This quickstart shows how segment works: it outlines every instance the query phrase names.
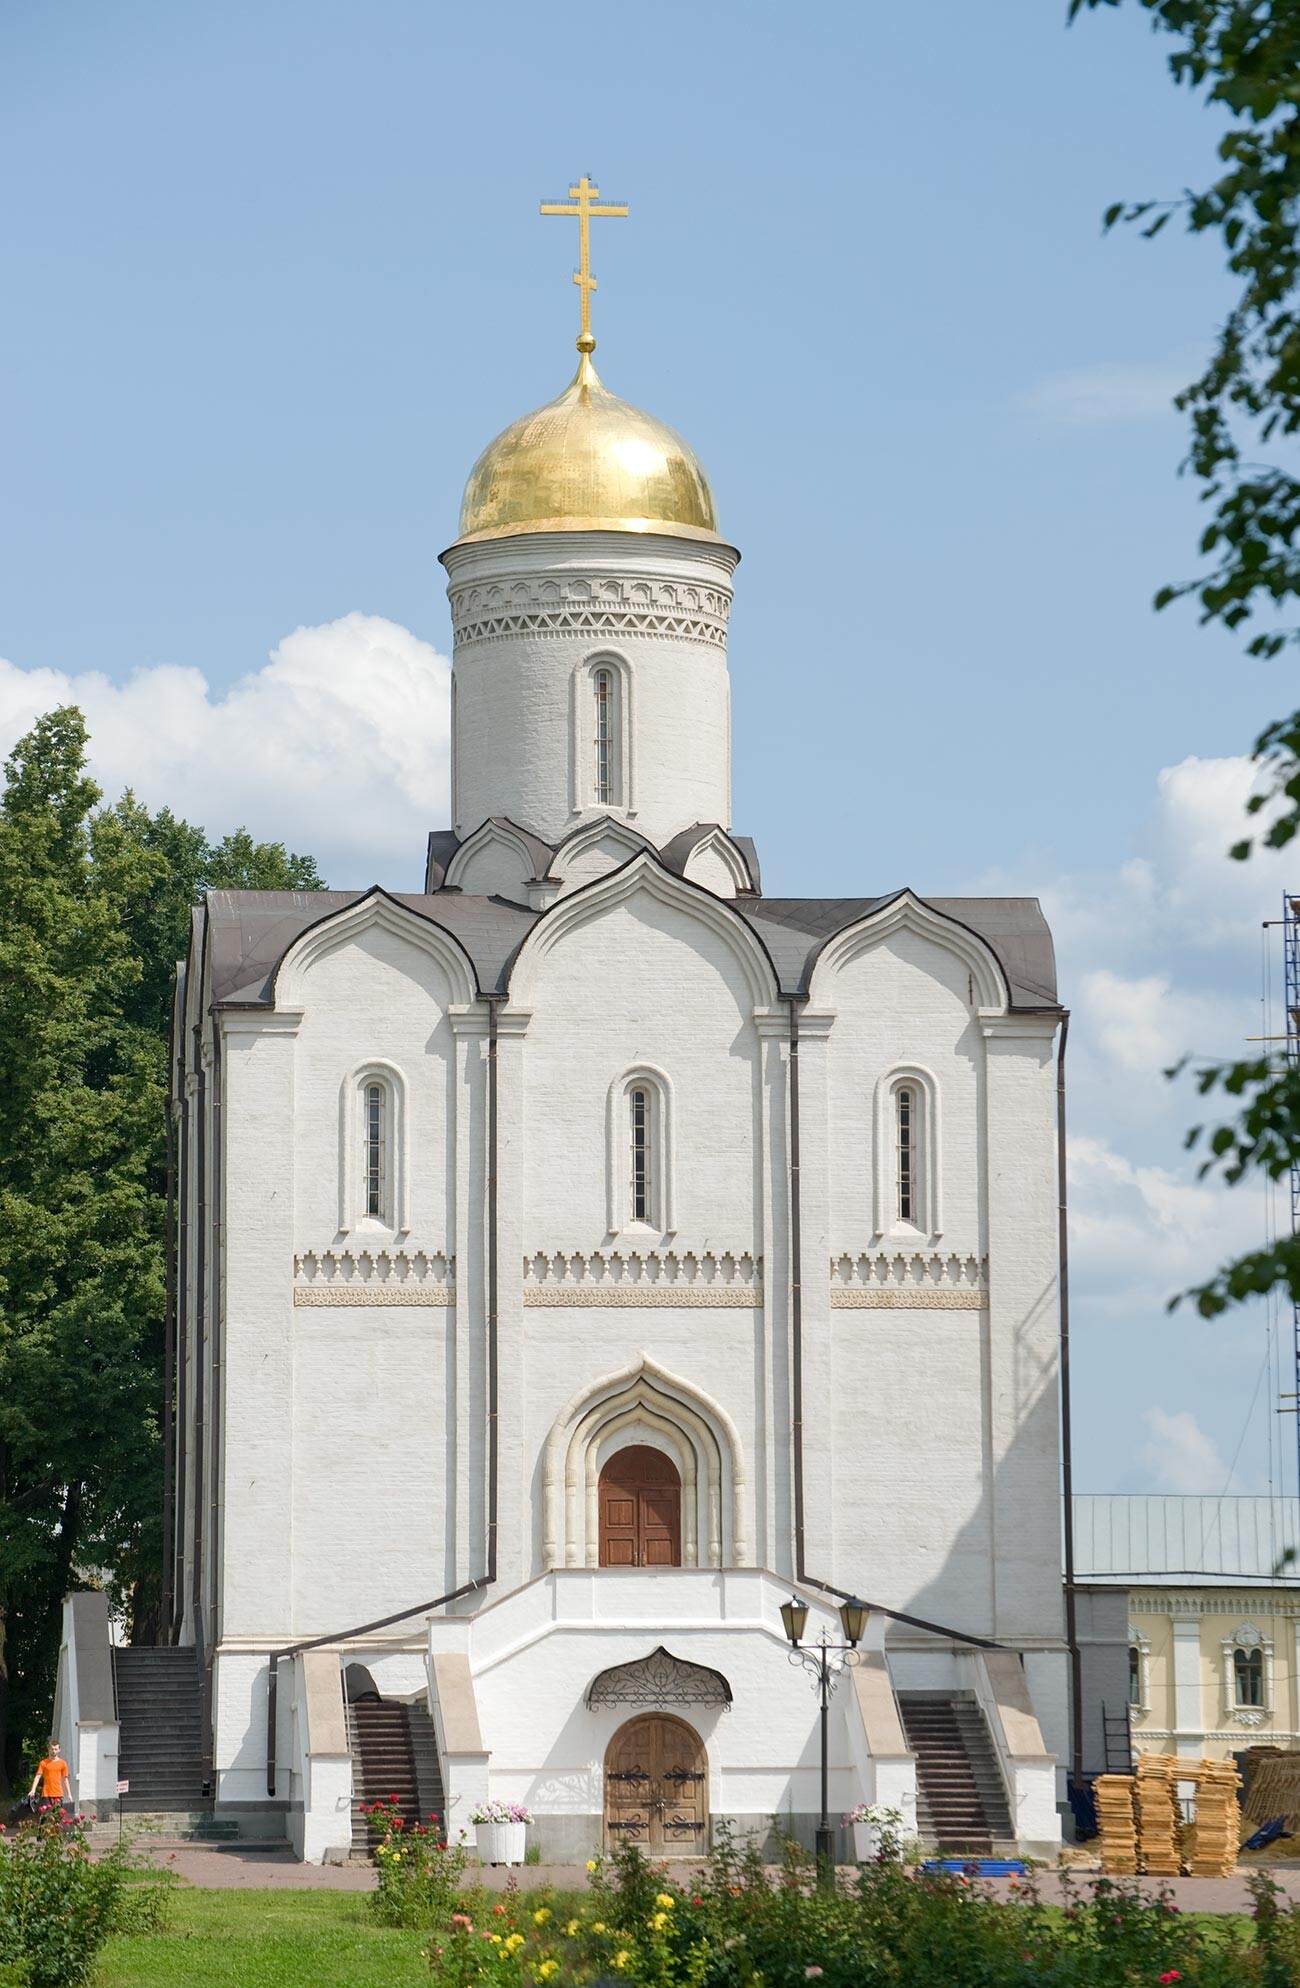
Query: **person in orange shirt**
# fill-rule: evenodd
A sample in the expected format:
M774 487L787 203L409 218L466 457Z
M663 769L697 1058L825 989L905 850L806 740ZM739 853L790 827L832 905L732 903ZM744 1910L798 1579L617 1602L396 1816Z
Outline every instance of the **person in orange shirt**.
M57 1742L51 1740L48 1755L40 1761L28 1795L35 1796L39 1783L44 1801L54 1801L66 1806L70 1801L70 1787L68 1767Z

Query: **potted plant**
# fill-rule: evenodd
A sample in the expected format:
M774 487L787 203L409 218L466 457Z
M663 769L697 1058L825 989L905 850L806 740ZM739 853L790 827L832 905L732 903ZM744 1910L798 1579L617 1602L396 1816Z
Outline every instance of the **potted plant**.
M476 1829L476 1843L480 1861L485 1864L521 1865L525 1862L526 1830L533 1818L525 1805L486 1800L473 1809L470 1819Z
M860 1803L843 1817L844 1826L853 1828L855 1855L859 1863L871 1862L894 1853L899 1842L903 1818L901 1809L881 1804Z

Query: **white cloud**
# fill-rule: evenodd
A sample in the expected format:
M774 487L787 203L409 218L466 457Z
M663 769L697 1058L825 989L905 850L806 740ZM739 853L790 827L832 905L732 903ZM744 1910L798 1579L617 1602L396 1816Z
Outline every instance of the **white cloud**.
M0 659L0 751L6 754L39 714L65 702L80 705L89 726L91 770L111 799L129 784L151 809L167 805L216 836L244 824L260 839L278 839L317 858L331 883L346 886L382 881L418 887L426 832L448 821L449 663L430 646L393 621L353 612L325 625L299 628L279 642L264 666L215 696L201 671L173 663L141 668L120 686L97 672L26 671Z
M1157 1490L1177 1494L1219 1494L1224 1492L1228 1471L1213 1441L1202 1431L1194 1414L1186 1410L1170 1413L1157 1406L1146 1409L1144 1419L1151 1436L1143 1447L1141 1459Z
M1092 425L1144 418L1171 412L1173 396L1186 385L1196 369L1191 364L1157 363L1100 363L1055 374L1040 380L1022 396L1021 406L1047 423L1075 426Z
M1218 1179L1196 1180L1195 1169L1135 1163L1102 1136L1084 1133L1070 1137L1067 1156L1072 1260L1076 1290L1092 1310L1161 1317L1169 1298L1192 1283L1204 1281L1219 1264L1260 1242L1264 1231L1263 1191L1245 1183L1229 1189Z

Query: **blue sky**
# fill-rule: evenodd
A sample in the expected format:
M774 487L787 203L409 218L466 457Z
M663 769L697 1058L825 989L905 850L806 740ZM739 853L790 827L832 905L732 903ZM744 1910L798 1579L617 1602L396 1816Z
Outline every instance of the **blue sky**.
M711 470L724 529L744 551L733 632L736 827L757 836L771 892L1040 891L1057 926L1072 1038L1081 1487L1220 1490L1244 1428L1234 1489L1267 1489L1273 1416L1262 1318L1211 1328L1162 1318L1163 1297L1263 1227L1263 1203L1197 1189L1178 1148L1190 1107L1157 1073L1181 1049L1233 1052L1260 1016L1259 919L1274 909L1282 872L1222 863L1246 776L1234 759L1286 699L1282 667L1253 664L1186 612L1150 613L1155 586L1190 569L1198 516L1169 395L1193 371L1228 294L1213 244L1101 235L1110 199L1171 193L1207 174L1215 121L1166 79L1163 46L1130 11L1064 25L1064 4L938 0L925 7L658 4L575 15L513 3L459 9L411 0L224 0L220 8L12 0L0 25L0 173L5 301L0 334L0 746L62 694L86 703L102 775L227 829L239 822L317 851L336 883L416 882L425 828L445 820L443 676L449 631L437 552L452 538L464 474L493 432L564 385L572 366L574 228L535 211L586 169L633 214L595 230L597 358L607 385L677 425Z

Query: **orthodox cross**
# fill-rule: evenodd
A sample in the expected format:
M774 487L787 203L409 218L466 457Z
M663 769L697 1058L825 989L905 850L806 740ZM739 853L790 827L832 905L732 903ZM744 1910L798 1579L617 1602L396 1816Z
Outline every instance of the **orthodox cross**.
M590 182L589 176L583 175L577 185L569 187L569 203L542 203L540 210L541 215L577 216L579 226L579 267L572 280L580 289L581 307L580 350L589 351L595 349L590 327L590 295L598 286L590 271L590 219L594 217L626 217L629 211L627 205L599 204L599 188Z

